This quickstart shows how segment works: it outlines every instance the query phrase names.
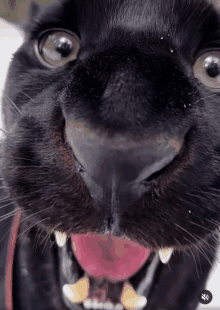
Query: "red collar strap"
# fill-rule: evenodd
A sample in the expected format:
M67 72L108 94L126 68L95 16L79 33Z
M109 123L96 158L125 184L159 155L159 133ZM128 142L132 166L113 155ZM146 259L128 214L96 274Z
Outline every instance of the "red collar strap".
M12 227L10 232L10 236L9 241L7 252L6 272L5 287L5 298L6 310L13 310L13 298L12 294L13 282L13 264L15 248L17 236L17 234L20 222L21 216L21 211L17 210L16 214L13 220Z

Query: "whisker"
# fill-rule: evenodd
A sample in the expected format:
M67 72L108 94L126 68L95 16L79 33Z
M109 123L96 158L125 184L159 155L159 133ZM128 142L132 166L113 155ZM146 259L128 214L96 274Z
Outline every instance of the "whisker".
M196 246L201 254L205 257L212 267L213 265L206 254L206 253L203 252L205 251L202 251L199 245L199 244L194 245L196 244L193 245ZM185 237L183 238L188 241L190 243L191 243L190 240Z
M3 240L7 235L8 234L10 233L11 229L9 229L4 235L1 239L0 241L0 245ZM15 214L17 213L17 209L16 209L11 212L9 213L11 213L11 217ZM13 212L13 213L12 214L12 212ZM10 216L9 215L9 217L10 217Z
M215 191L217 191L220 195L220 189L214 188L211 187L210 190ZM219 157L219 159L220 159L220 158Z
M34 160L29 158L18 157L12 156L14 157L4 156L0 155L0 158L9 159L15 160L13 159L19 160L23 160L27 161L34 162Z
M219 245L220 245L220 242L218 237L213 234L209 236L211 237L210 238Z
M40 238L40 237L44 230L43 227L39 227L41 228L41 231L39 235L38 236L36 244L35 249L34 248L35 252L36 252Z
M16 165L16 168L23 168L21 169L26 168L38 168L38 169L42 166L30 166L32 165L28 166L22 165L23 166ZM7 166L7 168L11 168L14 169L14 166Z
M193 257L195 264L197 274L198 278L199 280L200 278L197 266L196 260L192 250L189 246L188 248L190 251Z
M212 196L218 198L220 198L220 192L219 195L214 193L210 192L201 191L201 193L206 194L208 196Z
M188 205L190 204L191 205L194 207L198 206L196 204L191 202L191 201L183 199L184 198L179 197L177 198Z
M6 93L3 89L2 91L7 98L7 99L14 108L16 112L17 111L19 114L17 115L21 116L23 115L23 114L17 106Z
M62 223L61 221L60 223L59 223L52 228L50 232L50 234L53 234L55 232L56 228L60 226Z
M185 229L177 224L174 224L177 226L181 229L185 231L187 233L194 239L197 241L197 245L195 246L200 247L201 247L201 241L190 233ZM204 254L204 255L209 262L212 266L210 259L209 261L209 259L208 256L205 256L207 254ZM184 237L185 240L189 241L190 244L191 242L191 241ZM202 253L202 250L199 251Z
M195 104L199 104L198 103L209 98L213 98L212 97L216 98L216 94L214 93L209 95L208 95L202 98L199 98L196 102L195 100Z
M195 249L197 254L200 270L200 274L202 274L202 270L200 256L197 248L195 245Z
M3 220L8 218L12 216L16 213L16 210L14 210L10 212L1 216L0 217L0 222L3 221ZM10 204L12 204L11 202Z
M182 249L182 252L188 256L189 257L191 256L187 253L186 249L183 248L179 241L175 238L175 240L179 245ZM184 257L184 262L185 260L185 255ZM178 251L180 252L179 249Z
M32 218L37 215L37 214L42 213L49 210L50 209L54 207L52 206L50 207L49 207L45 209L38 211L28 216L27 216L21 220L21 223L28 220L28 219ZM46 219L43 219L37 222L36 222L32 225L32 222L31 225L33 226L30 227L29 225L28 228L25 229L22 233L23 234L28 230L29 230L36 225L49 218L48 216ZM18 236L17 240L18 240L21 238Z
M48 217L46 218L41 220L36 223L32 223L21 233L17 236L17 238L16 242L19 242L20 241L22 237L24 237L24 236L26 232L26 237L27 235L31 229L31 228L44 221L50 218ZM24 238L22 243L21 248L22 248L25 238Z
M14 200L13 200L7 204L4 205L0 207L0 209L4 208L13 204L14 202ZM3 220L5 219L2 219L0 216L0 222ZM2 216L3 217L9 214L9 213Z
M50 237L53 232L54 234L55 229L63 223L61 222L59 223L53 227L49 233L48 232L45 238L43 239L39 245L41 245L47 236L48 234ZM39 241L39 239L42 233L42 232L46 229L39 226L38 229L37 233L36 235L38 234L39 232L40 227L42 230L39 236L38 235L38 239L36 245L35 243L36 239L36 236L35 237L34 246L35 244L35 251L36 253L37 245L37 244ZM37 224L40 222L35 223ZM47 220L49 218L48 216Z
M187 221L190 223L196 226L200 227L205 230L211 233L213 232L213 231L201 225L191 221Z
M47 243L50 238L50 234L47 234L46 237L47 237L45 241L45 244L42 250L41 254L42 254L45 248ZM45 239L44 237L43 241Z
M44 212L45 210L46 209L38 211L35 213L30 215L25 217L26 218L21 219L20 224L24 221L30 218L35 216L37 214ZM16 209L14 210L9 213L3 216L5 217L4 219L10 218L11 215L11 217L17 213L18 209ZM0 242L0 244L7 235L8 234L10 233L11 229L9 229L1 239ZM51 209L49 208L54 208L52 207L48 207L46 210Z
M216 221L212 219L213 220L207 219L205 218L206 221L216 225L219 226L220 224L220 222Z
M219 264L220 262L217 255L216 254L214 250L213 252L213 248L215 251L216 248L208 243L204 238L203 242L206 243L207 247L208 246L210 253L218 260Z
M6 99L10 106L3 105L2 110L6 112L6 113L8 112L13 115L16 119L20 118L20 115L18 111L16 110L15 109L13 105L11 103L8 98L4 98ZM13 110L9 108L12 107L13 109Z
M6 136L10 133L6 131L1 128L0 127L0 131L2 131Z
M21 93L31 100L35 103L36 103L36 101L28 95L25 93L21 91L19 92Z
M9 196L2 198L0 201L0 203L5 202L9 202L9 203L2 206L0 206L0 209L4 208L10 205L10 204L15 202L15 199L10 197L11 196ZM25 196L16 197L16 200L22 199L31 196L29 195L25 195L27 196L23 195Z
M197 245L201 250L201 254L203 252L204 253L204 257L206 257L212 267L213 266L213 262L212 264L211 261L209 259L207 254L205 250L207 250L207 248L203 248L206 246L202 244L197 244ZM215 255L214 255L215 257L217 256ZM209 251L210 253L210 250Z
M1 185L0 190L3 189L10 189L11 187L6 186L2 186Z
M40 244L38 245L41 245L48 236L49 235L50 236L52 234L48 233L50 234L47 233L45 237L42 239ZM47 220L49 218L48 216Z
M198 196L198 195L187 192L187 195L194 197L200 200L205 197L201 196Z
M36 240L40 229L44 229L43 228L39 226L37 230L37 232L35 236L33 247L36 253L36 248L38 248L34 246L36 246Z

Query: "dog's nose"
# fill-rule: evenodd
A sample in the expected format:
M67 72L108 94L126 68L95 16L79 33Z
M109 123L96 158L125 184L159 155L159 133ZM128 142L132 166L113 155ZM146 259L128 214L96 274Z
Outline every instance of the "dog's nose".
M144 193L141 189L141 182L146 179L154 173L162 169L172 161L179 151L183 140L180 137L170 138L160 135L155 136L151 135L145 137L116 134L111 138L100 132L96 132L85 127L82 123L76 122L67 122L66 133L67 139L71 147L76 158L84 168L86 172L85 177L86 184L92 196L97 196L97 192L100 191L100 196L108 195L111 200L113 188L118 199L133 201L138 199ZM121 198L126 195L125 199Z

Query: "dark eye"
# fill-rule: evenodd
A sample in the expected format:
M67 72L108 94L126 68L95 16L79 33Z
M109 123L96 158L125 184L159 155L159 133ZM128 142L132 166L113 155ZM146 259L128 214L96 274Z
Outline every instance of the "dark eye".
M76 59L80 47L79 40L74 34L63 31L58 30L54 30L45 33L42 35L37 45L37 51L41 61L46 65L50 67L59 67L65 65L66 63Z
M205 53L198 58L195 63L193 68L195 77L200 80L200 82L214 91L220 91L220 51L211 51L206 53Z

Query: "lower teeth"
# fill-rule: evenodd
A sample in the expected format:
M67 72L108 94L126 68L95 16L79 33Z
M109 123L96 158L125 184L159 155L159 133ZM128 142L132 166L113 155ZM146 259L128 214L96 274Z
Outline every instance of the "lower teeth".
M137 294L132 286L129 282L124 283L123 289L121 294L120 301L122 303L117 303L115 306L111 301L101 302L97 300L88 298L89 294L89 279L86 275L86 277L82 278L76 283L73 285L69 285L67 284L63 286L63 292L66 297L70 300L75 303L79 303L83 302L84 307L87 309L94 309L117 310L121 310L124 308L129 310L132 309L141 309L145 307L147 303L147 300L145 296L137 295Z
M119 303L115 305L113 303L109 302L98 302L97 300L87 299L85 301L84 299L83 305L85 309L96 309L113 310L123 310L123 305Z

